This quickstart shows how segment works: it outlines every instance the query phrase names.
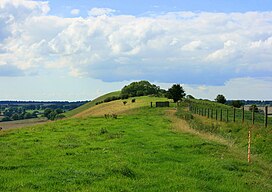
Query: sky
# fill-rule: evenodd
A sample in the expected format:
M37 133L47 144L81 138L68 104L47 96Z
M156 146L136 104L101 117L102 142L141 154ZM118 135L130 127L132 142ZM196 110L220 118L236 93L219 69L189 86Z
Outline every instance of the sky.
M46 1L22 0L0 0L0 100L41 100L45 101L56 100L74 101L81 100L91 100L100 95L117 90L134 81L147 80L165 89L169 88L175 83L181 84L187 93L199 98L212 100L219 94L223 94L228 99L263 100L272 100L272 1L266 0L189 0L139 0L135 1L113 0L50 0Z

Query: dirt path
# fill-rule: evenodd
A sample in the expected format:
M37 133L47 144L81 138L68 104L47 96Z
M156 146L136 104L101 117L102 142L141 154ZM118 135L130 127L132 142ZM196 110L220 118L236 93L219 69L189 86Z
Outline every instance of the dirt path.
M221 137L211 134L203 132L200 132L194 129L190 128L189 124L184 120L180 118L179 118L175 115L176 111L175 109L171 109L166 111L166 114L171 121L172 121L173 129L180 132L188 133L194 135L196 135L204 139L211 140L209 141L214 141L225 145L232 146L233 144L229 141Z

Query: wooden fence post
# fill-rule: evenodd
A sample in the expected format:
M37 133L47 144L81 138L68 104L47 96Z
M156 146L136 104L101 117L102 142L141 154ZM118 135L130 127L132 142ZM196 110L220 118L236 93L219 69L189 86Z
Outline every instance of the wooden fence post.
M220 121L222 121L222 108L220 111Z
M234 108L233 106L233 122L235 122L236 110L235 106Z
M248 163L252 162L251 161L251 128L249 125L248 132Z
M242 123L244 123L244 105L242 108Z
M253 106L252 109L252 125L254 125L255 117L255 106Z
M265 115L264 113L265 117L264 122L265 127L267 127L268 121L268 106L265 106Z
M216 121L218 119L218 115L217 110L216 108L216 115L215 113L216 117Z
M213 118L213 109L211 109L211 118Z
M152 101L151 103L151 109L152 107Z
M228 110L227 108L226 115L226 122L228 122Z
M208 119L210 116L210 111L208 107Z

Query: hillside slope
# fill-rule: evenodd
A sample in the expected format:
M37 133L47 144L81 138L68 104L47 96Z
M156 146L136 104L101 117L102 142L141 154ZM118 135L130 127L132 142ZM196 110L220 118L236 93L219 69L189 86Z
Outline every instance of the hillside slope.
M107 97L118 96L120 95L120 91L114 91L116 92L112 92L101 96L81 106L73 110L66 112L65 115L67 117L71 117L88 109L96 105L97 102L100 102L107 98Z
M153 106L155 106L155 102L158 101L169 101L169 100L165 98L155 97L144 96L140 97L134 97L133 99L135 99L135 103L132 103L132 99L132 98L127 99L123 100L120 100L112 101L108 103L104 103L97 105L91 107L73 116L75 117L79 117L96 116L102 116L105 114L126 114L131 112L138 108L151 105L151 102L153 102ZM126 101L127 103L125 104L122 102Z

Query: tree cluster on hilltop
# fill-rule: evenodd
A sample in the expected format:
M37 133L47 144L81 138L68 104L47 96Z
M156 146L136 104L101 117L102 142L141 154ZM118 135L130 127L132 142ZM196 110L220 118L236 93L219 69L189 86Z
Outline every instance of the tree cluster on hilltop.
M129 97L142 96L153 95L157 96L161 96L165 95L166 91L167 90L160 89L160 87L155 85L156 84L151 84L150 82L143 80L138 82L133 82L130 84L123 87L121 91L121 95L120 95L122 99L125 99Z
M184 90L180 84L173 84L172 87L167 90L162 89L158 86L147 81L143 80L138 82L133 82L130 84L122 88L120 97L122 98L120 99L127 99L128 97L143 96L151 95L156 96L166 97L169 99L173 99L175 103L176 102L183 98L186 95Z

